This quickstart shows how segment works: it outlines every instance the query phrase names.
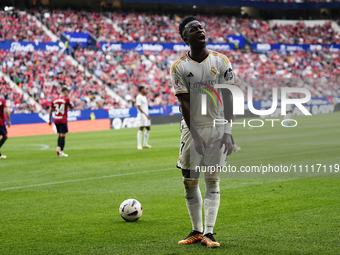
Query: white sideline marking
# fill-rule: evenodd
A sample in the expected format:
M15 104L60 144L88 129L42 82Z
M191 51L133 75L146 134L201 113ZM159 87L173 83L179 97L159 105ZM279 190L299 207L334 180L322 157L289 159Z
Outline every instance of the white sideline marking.
M141 172L130 173L126 173L113 175L105 176L93 177L81 179L70 180L54 182L38 184L34 184L25 186L21 186L4 188L0 189L0 191L4 191L9 190L27 188L32 187L36 187L52 185L59 184L84 181L90 180L94 180L99 179L116 177L129 175L140 174L156 172L164 171L168 170L172 170L176 169L174 166L174 168L170 168L157 170L153 170Z
M41 147L40 150L45 150L49 148L50 146L49 145L41 144L27 144L30 146L40 146Z

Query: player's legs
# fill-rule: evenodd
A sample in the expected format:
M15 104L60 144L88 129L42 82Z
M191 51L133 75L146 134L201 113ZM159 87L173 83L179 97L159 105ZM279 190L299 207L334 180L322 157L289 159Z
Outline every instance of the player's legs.
M284 120L286 120L291 119L293 114L292 115L292 111L287 111L286 115L284 115ZM285 121L285 126L291 126L291 122L289 121Z
M220 202L220 191L219 186L220 180L220 176L208 176L210 177L205 177L206 191L204 201L205 221L205 225L204 234L213 233L213 229L215 225L216 220Z
M140 126L138 131L137 134L137 149L141 150L142 148L142 140L143 136L142 131L143 133L144 126Z
M1 148L8 138L7 133L6 135L2 135L2 139L0 141L0 148ZM0 154L0 160L2 158L6 158L6 156L1 154L1 151Z
M220 186L219 188L221 170L217 166L221 167L226 165L227 161L227 155L223 153L224 148L220 149L220 144L224 131L220 128L209 127L209 128L202 129L202 133L201 136L205 139L207 146L205 153L203 164L205 167L204 171L205 177L205 181L206 189L204 201L205 223L204 235L202 240L202 244L210 248L220 247L220 244L214 239L213 234L213 228L214 228L218 212L220 201Z
M144 136L143 147L150 148L152 147L148 144L149 135L150 131L150 126L147 126L145 127L146 129L144 133Z
M64 124L56 124L57 131L59 135L58 138L58 142L57 153L59 156L60 157L67 157L68 155L64 153L65 141L66 134L68 131L67 123L62 123Z
M182 169L183 180L185 191L185 195L186 203L192 225L192 231L185 239L178 242L180 244L190 244L201 241L203 236L202 205L202 198L199 186L199 171L195 171L193 165L195 164L199 164L200 160L200 157L195 157L194 155L190 155L191 137L189 129L185 128L181 124L181 133L182 131L181 140L180 153L178 162L176 166ZM192 159L196 159L196 163L195 160Z
M183 170L182 168L183 181L185 189L185 195L186 203L189 214L191 221L193 230L186 238L178 242L178 244L190 244L202 241L203 234L202 236L203 231L202 212L202 198L201 193L199 187L199 172L192 171L188 170Z
M6 126L0 126L0 134L2 137L0 141L0 149L6 141L8 139ZM6 156L1 154L1 151L0 154L0 159L2 158L6 158Z

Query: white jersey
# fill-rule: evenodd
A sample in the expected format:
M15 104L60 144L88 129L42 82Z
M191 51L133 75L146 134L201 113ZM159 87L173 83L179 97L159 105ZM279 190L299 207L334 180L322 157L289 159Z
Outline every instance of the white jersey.
M187 93L190 93L190 107L197 127L203 127L212 126L214 119L225 119L222 94L222 90L214 87L217 84L227 84L234 85L234 76L231 64L229 60L225 55L209 50L209 54L206 59L199 63L190 58L189 53L183 55L175 61L172 64L170 72L172 85L174 88L176 95ZM203 100L206 100L206 115L202 115L202 94L206 94Z
M148 110L149 110L148 105L147 99L146 96L144 96L140 94L138 96L137 94L136 101L136 105L141 107L142 111L147 115L149 115ZM145 116L146 117L138 108L137 106L138 112L137 117L141 118L141 117Z

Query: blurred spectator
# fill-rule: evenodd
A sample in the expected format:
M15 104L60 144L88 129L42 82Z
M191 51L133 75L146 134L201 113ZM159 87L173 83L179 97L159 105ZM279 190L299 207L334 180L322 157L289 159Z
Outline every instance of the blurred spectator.
M37 26L36 22L28 18L26 12L15 11L11 11L7 12L3 11L0 11L0 41L22 41L41 42L52 41L45 33L42 29Z

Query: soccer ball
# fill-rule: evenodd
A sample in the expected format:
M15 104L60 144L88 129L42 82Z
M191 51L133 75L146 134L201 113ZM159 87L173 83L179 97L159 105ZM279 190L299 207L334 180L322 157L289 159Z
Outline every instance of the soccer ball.
M120 205L119 212L122 218L126 221L130 222L138 220L142 215L142 206L137 200L133 199L127 199Z

